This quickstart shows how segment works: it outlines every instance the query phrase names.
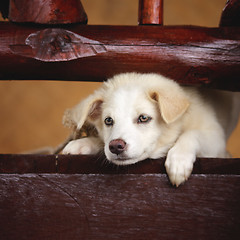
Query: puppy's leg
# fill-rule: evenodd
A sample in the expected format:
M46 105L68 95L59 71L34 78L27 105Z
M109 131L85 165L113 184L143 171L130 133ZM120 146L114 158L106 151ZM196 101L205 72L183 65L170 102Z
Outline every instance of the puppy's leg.
M200 151L201 147L200 139L206 139L207 141L207 137L200 131L195 130L191 130L186 132L181 135L173 147L168 152L165 164L166 170L168 174L170 180L173 185L179 186L179 185L187 180L191 174L193 167L194 161L195 163L197 153Z
M82 154L86 155L91 154L97 154L102 148L102 142L99 138L93 137L85 137L87 138L83 138L71 141L66 145L62 152L64 154Z
M181 135L173 147L169 150L165 164L166 170L168 174L169 178L173 185L179 186L182 183L188 179L192 171L196 156L201 157L226 157L227 153L226 150L224 134L221 129L211 129L206 130L194 130L188 131Z
M199 147L199 145L197 141L196 133L192 131L182 134L173 147L169 150L165 164L166 170L168 174L170 180L172 184L178 186L182 183L187 180L191 173L193 168L193 163L195 162L196 156L197 151Z

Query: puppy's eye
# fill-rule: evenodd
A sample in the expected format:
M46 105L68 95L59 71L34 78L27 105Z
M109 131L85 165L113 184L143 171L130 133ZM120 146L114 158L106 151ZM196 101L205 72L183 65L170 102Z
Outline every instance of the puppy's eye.
M111 117L107 117L104 121L105 125L110 126L112 126L114 122L112 118Z
M137 122L140 123L147 123L151 121L153 119L149 116L145 115L140 115Z

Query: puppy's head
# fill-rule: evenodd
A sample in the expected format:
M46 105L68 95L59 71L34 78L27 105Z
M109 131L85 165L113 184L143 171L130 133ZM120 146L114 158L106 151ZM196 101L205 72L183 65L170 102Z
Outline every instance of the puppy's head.
M104 143L104 151L108 160L116 164L121 165L132 164L147 158L152 158L164 156L169 147L170 142L175 141L177 136L170 136L178 133L171 133L171 125L179 119L188 108L189 103L182 89L174 82L154 74L124 74L118 75L104 84L102 88L97 91L74 108L66 117L67 121L76 126L77 129L81 129L84 124L89 123L95 126L99 134Z

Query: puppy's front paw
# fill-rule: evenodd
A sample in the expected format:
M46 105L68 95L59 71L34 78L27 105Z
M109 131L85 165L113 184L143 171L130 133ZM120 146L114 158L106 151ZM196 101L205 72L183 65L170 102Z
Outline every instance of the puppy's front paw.
M92 138L81 138L83 139L79 139L71 141L66 145L62 152L64 154L82 154L84 155L95 154L99 152L99 148L97 140Z
M166 170L168 174L170 180L172 184L177 186L177 187L188 179L191 174L193 167L194 162L196 158L195 154L187 153L182 153L179 151L175 151L174 147L168 152L167 158L165 164Z

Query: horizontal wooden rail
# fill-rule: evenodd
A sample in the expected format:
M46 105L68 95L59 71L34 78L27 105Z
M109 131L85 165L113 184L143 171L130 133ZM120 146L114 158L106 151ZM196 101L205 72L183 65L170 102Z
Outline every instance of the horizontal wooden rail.
M30 239L108 239L135 239L139 240L152 239L203 239L207 240L238 239L240 234L240 204L240 159L198 159L194 167L194 173L186 183L177 188L171 186L164 169L164 159L154 160L147 160L135 165L124 168L117 168L103 162L104 158L100 156L79 156L49 155L45 156L35 155L0 155L0 219L1 239L15 240Z
M156 72L169 77L183 84L200 85L222 89L240 91L240 28L212 28L188 27L132 26L98 26L72 25L64 28L60 28L38 25L19 25L8 23L0 23L0 80L21 79L29 79L101 81L118 73L135 71L140 72Z
M82 239L98 240L129 239L133 240L162 239L174 239L235 240L239 239L240 231L239 203L240 199L240 177L231 176L223 176L211 175L207 177L203 175L195 175L184 185L177 189L170 187L167 178L162 174L126 175L85 175L73 174L69 175L63 174L20 174L8 175L0 175L0 218L1 238L10 240L65 239L77 240Z
M153 160L149 159L133 165L125 166L116 166L107 161L104 156L96 155L98 156L90 155L51 155L5 154L0 154L0 174L27 173L44 173L81 174L132 174L157 173L166 174L164 164L165 158ZM230 159L208 158L198 158L194 165L193 174L233 174L240 175L240 159L228 158Z

